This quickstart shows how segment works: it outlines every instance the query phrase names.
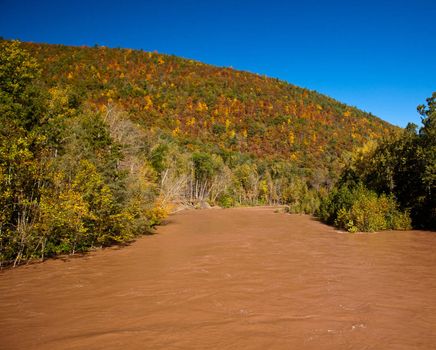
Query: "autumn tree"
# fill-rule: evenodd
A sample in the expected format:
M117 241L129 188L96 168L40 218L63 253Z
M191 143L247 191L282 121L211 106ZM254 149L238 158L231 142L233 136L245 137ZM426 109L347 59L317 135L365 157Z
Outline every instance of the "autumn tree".
M45 136L38 131L44 124L44 109L41 95L33 83L39 74L39 69L35 61L26 51L21 49L18 42L1 41L0 46L0 244L2 257L11 255L11 251L15 253L17 260L24 254L27 242L30 238L30 232L37 213L37 205L43 180L43 165L39 160L42 155Z

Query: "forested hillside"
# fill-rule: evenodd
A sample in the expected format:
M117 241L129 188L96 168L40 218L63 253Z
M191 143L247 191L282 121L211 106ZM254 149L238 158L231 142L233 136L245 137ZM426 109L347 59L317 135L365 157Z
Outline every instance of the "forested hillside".
M218 205L225 207L240 205L286 204L292 212L314 213L322 198L337 179L342 169L341 155L367 142L397 132L397 128L371 115L314 92L274 79L226 68L220 68L172 56L125 49L73 47L0 41L0 265L17 264L28 259L87 250L92 247L128 241L137 235L147 232L178 205Z
M158 128L170 132L172 136L195 149L207 144L226 152L242 152L265 158L291 160L296 166L314 168L327 167L342 153L371 139L377 139L393 130L391 125L369 114L348 106L316 92L300 88L279 80L227 68L221 68L173 56L126 49L111 49L103 47L70 47L59 45L22 44L37 60L43 71L43 79L47 86L69 87L78 95L103 112L108 105L114 105L128 113L130 119L148 128Z

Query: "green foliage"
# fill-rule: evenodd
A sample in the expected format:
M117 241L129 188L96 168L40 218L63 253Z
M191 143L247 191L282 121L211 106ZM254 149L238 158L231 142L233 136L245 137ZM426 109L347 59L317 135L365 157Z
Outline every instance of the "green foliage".
M322 198L319 209L316 214L325 222L332 225L334 224L337 218L338 214L341 210L346 210L350 208L355 200L351 191L347 186L340 186L339 188L337 187L333 188L328 195Z
M0 266L19 263L34 258L41 258L57 254L84 251L92 247L127 241L159 223L167 213L166 208L157 202L154 187L142 184L154 176L152 172L127 173L120 165L125 155L122 151L123 145L116 142L111 134L111 127L101 114L83 106L73 89L56 87L46 88L40 85L39 70L34 59L16 42L0 42L0 112ZM134 196L140 197L142 201L139 206ZM146 169L148 164L145 160L141 169Z
M318 208L320 204L320 200L318 192L314 189L309 189L307 182L298 177L294 177L291 181L288 186L284 188L283 196L287 205L285 210L290 213L296 213L313 214Z
M362 185L359 185L353 189L343 186L333 191L322 201L319 211L319 216L325 221L350 232L354 232L361 231L370 232L390 229L399 230L405 230L411 228L411 222L407 212L402 212L398 210L398 205L393 196L378 195L374 192L369 190Z
M47 137L38 131L43 124L41 116L41 97L34 88L32 81L39 73L34 60L24 51L20 49L18 42L0 42L0 212L0 264L4 256L16 253L18 258L24 254L26 249L26 242L32 240L31 234L34 218L37 212L40 189L44 181L43 164L37 160L45 156L43 146Z
M5 41L0 41L0 124L3 125L1 135L5 137L5 132L13 130L20 132L28 131L42 123L41 109L42 107L38 100L40 99L40 93L33 83L35 78L39 77L40 73L36 60L29 55L26 51L21 49L19 44L16 40L11 42Z
M1 91L17 98L22 95L29 85L38 75L39 69L35 59L31 57L27 51L20 49L18 40L9 42L5 41L0 41L0 87Z
M192 156L195 178L198 181L210 181L213 177L223 165L222 159L218 156L213 154L196 152Z
M436 231L436 92L434 92L431 97L427 99L427 106L423 105L418 107L418 112L421 113L423 126L419 131L418 140L417 154L421 167L420 177L421 183L419 194L419 206L416 212L416 221L422 223L422 226L431 228Z
M230 195L225 193L218 197L217 202L218 205L223 208L229 208L235 206L235 201L233 197Z
M409 212L414 227L436 229L436 121L436 110L435 106L436 92L427 101L427 106L419 106L418 110L422 116L423 124L418 133L415 125L409 124L403 132L382 141L369 147L364 147L353 154L349 163L342 174L339 184L354 186L358 183L363 183L368 188L379 194L393 195L397 200L401 209Z
M160 174L167 168L167 164L166 163L168 151L169 149L167 144L160 144L158 145L152 149L151 156L151 164L158 174Z

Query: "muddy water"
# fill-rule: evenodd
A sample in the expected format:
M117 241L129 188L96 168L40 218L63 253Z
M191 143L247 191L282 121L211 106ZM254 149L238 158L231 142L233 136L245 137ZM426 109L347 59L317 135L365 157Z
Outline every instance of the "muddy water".
M421 232L390 232L379 234L342 234L307 217L273 213L272 209L233 209L183 212L171 217L168 225L160 228L157 235L141 238L129 247L99 251L82 258L52 261L0 272L0 349L432 349L436 347L436 234Z

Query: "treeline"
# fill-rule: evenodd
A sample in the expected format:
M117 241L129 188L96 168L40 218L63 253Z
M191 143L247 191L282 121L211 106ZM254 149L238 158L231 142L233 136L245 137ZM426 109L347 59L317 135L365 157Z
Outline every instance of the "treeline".
M370 143L353 154L334 189L322 201L319 211L320 217L327 222L352 232L357 231L373 231L387 229L407 229L411 227L436 230L436 92L427 100L427 105L418 106L418 110L422 117L422 125L418 132L415 124L409 124L403 132L395 137L388 138L378 143Z

